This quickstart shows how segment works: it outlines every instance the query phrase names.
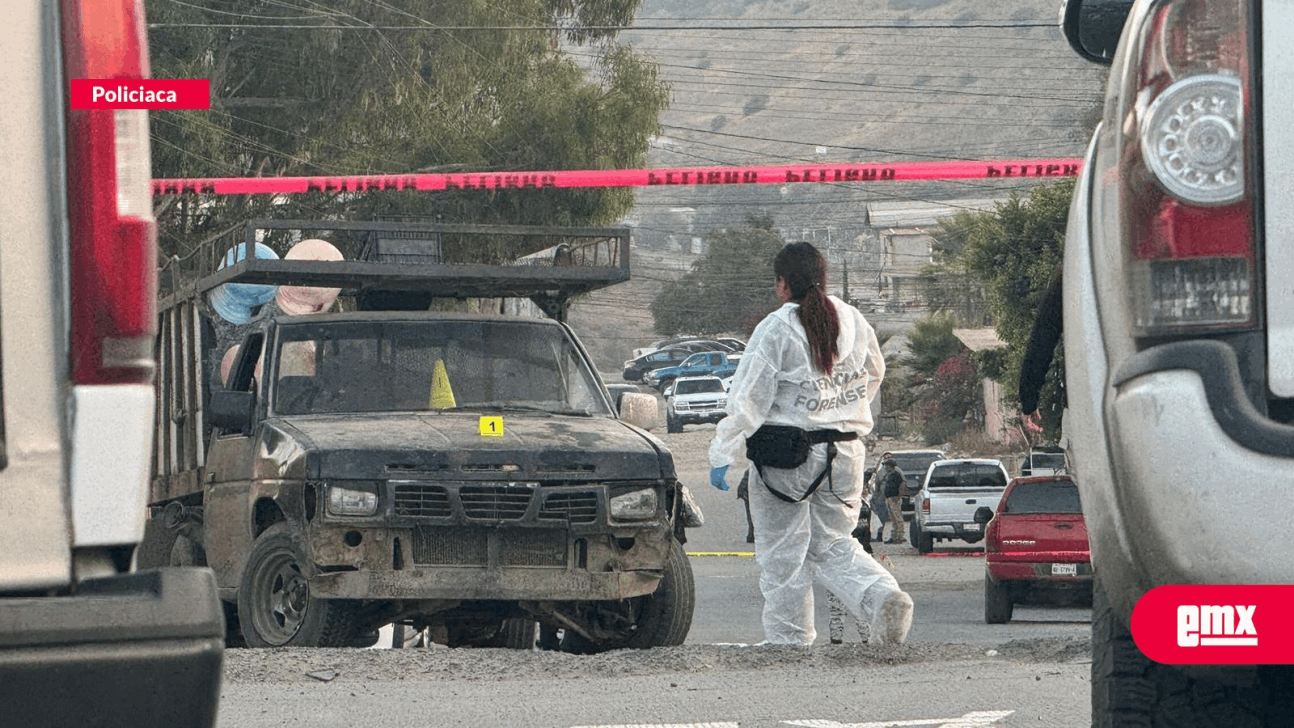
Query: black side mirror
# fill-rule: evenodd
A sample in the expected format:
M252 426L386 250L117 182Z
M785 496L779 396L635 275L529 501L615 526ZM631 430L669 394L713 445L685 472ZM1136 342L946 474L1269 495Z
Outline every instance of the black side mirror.
M975 512L973 518L975 523L983 525L988 523L994 517L994 513L993 509L987 506L980 506Z
M253 419L253 410L255 402L255 394L250 391L236 391L221 389L213 392L208 409L208 419L217 428L245 433L249 433Z
M1132 0L1064 0L1060 18L1062 32L1071 46L1081 57L1098 64L1110 65L1132 5Z

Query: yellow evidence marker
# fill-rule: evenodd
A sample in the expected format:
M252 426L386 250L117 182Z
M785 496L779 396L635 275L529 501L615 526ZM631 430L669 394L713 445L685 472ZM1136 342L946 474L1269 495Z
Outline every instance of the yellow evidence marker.
M504 437L504 429L503 418L500 416L481 416L479 422L479 432L482 437Z

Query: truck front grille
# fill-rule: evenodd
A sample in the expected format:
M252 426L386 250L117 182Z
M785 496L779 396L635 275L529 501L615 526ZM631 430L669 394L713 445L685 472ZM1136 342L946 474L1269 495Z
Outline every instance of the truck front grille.
M414 530L413 547L413 559L416 564L430 564L488 566L488 532L484 529L419 527Z
M595 523L598 513L598 498L596 492L576 492L570 493L560 492L548 494L538 515L540 520L549 520L564 521L569 523L582 524Z
M562 483L540 488L532 484L442 482L417 482L403 481L390 484L394 518L426 520L482 521L579 525L593 525L604 519L603 486L579 488L576 484Z
M718 400L694 400L683 402L675 402L675 411L709 411L723 409Z
M489 542L492 537L497 540L498 566L563 567L567 565L568 541L565 531L529 528L502 531L494 529L420 526L414 529L412 548L413 562L418 565L490 566Z
M459 489L459 496L466 517L470 519L487 520L519 520L524 517L535 494L535 488L527 486L462 485Z
M423 518L448 518L453 514L447 487L427 484L401 484L394 487L394 507L396 516Z
M565 567L567 562L567 538L565 532L545 529L526 529L522 531L500 536L500 561L503 566L524 566Z

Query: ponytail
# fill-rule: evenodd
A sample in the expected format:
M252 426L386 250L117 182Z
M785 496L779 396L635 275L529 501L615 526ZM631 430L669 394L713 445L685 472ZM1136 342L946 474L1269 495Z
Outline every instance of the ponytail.
M826 278L826 261L818 250L808 242L798 242L784 245L774 259L774 273L785 281L790 293L791 301L799 304L798 316L807 336L814 368L826 375L831 375L838 352L838 338L840 327L837 311L828 298L825 290Z

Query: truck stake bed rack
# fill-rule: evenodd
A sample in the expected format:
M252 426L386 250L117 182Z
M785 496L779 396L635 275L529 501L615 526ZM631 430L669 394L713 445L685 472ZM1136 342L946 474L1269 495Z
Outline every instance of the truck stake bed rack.
M164 310L227 283L315 286L343 289L343 296L365 291L425 292L439 298L530 298L549 315L562 321L569 298L629 280L629 228L582 228L476 225L447 225L411 222L291 220L258 219L247 222L241 241L225 235L205 242L187 259L172 258L162 267L161 284L167 291L158 304ZM314 233L367 233L370 238L384 234L410 234L426 236L423 241L436 244L436 252L398 261L372 259L324 261L246 258L226 267L220 267L227 250L241 243L253 251L261 230L293 230ZM446 236L524 237L557 242L510 264L460 264L439 262L439 241ZM183 260L198 265L199 276L181 270ZM364 256L380 257L368 243Z

